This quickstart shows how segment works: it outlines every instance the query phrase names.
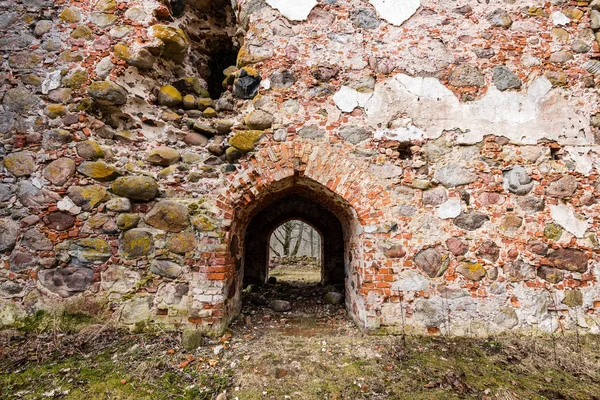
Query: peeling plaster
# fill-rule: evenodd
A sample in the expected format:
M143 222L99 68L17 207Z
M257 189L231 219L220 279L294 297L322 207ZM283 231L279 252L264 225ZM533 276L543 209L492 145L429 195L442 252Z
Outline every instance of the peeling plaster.
M379 17L394 25L399 26L411 17L417 10L420 6L420 0L404 0L400 1L396 0L368 0L375 8Z
M552 86L546 77L539 77L532 82L527 92L508 91L502 92L493 86L489 88L484 97L476 101L461 103L457 97L436 78L411 77L402 73L376 85L374 92L364 104L368 124L378 130L376 137L394 139L402 138L407 140L436 139L445 131L459 130L456 139L458 143L469 144L480 142L485 135L492 134L509 138L513 143L524 144L535 144L542 139L550 139L566 145L589 145L590 128L587 119L577 114L556 89L552 91ZM351 105L360 106L357 95L340 91L335 96L339 99L335 102L342 111L349 110ZM391 130L386 128L397 115L407 115L418 129L409 126ZM345 93L349 97L339 100Z
M346 112L352 112L355 108L360 107L364 107L369 99L373 96L373 92L360 92L348 86L342 86L338 92L332 97L336 105L341 111Z
M266 0L266 3L273 8L278 10L282 15L291 20L298 21L306 20L308 16L311 11L317 4L317 0Z
M554 206L550 206L551 216L556 223L572 234L578 238L583 238L585 233L587 230L589 225L586 220L582 220L576 217L572 209L567 206L563 204L561 204Z

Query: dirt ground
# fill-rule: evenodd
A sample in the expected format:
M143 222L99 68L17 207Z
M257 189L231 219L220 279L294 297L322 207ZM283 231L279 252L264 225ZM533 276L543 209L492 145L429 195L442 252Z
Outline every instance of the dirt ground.
M133 333L113 329L85 316L68 316L57 321L48 315L36 315L25 329L0 332L0 399L336 399L600 399L600 337L546 336L475 338L377 336L360 332L347 317L343 305L324 304L323 297L331 288L296 282L281 282L273 285L265 285L246 295L242 315L221 338L207 339L205 345L193 351L184 351L179 334L160 331ZM277 313L257 299L291 301L292 308L290 312Z

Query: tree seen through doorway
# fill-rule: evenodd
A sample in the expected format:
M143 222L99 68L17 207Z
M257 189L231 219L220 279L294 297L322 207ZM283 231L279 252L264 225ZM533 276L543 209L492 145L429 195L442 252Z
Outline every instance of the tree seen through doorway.
M311 283L318 284L321 280L321 235L311 225L299 220L291 220L282 224L275 229L271 235L269 243L269 277L274 278L278 281L304 283Z

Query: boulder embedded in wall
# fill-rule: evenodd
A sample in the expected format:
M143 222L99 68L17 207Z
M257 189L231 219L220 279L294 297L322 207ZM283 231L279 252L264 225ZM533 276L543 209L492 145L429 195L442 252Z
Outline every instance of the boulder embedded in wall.
M255 145L263 136L265 132L258 130L251 130L249 131L241 131L235 132L234 136L228 141L231 146L243 153L249 152L254 150Z
M76 147L77 155L87 160L92 160L92 161L96 160L100 158L104 158L105 154L101 148L98 143L92 140L83 141L78 143Z
M88 211L94 208L99 204L110 199L110 195L105 187L98 185L92 185L88 186L72 186L67 190L67 194L76 205L81 207L84 210Z
M469 249L468 241L460 238L453 237L446 240L446 244L450 252L455 256L461 256L467 253Z
M89 266L89 264L100 263L106 262L112 254L111 247L108 242L100 238L84 238L73 242L69 247L69 254L74 264L80 266Z
M149 201L155 198L158 194L159 187L157 183L153 178L145 176L128 176L118 178L113 182L111 188L114 194L122 197L126 197L130 199L144 201Z
M414 319L418 321L423 323L426 327L436 327L440 325L445 322L446 316L441 305L437 302L433 300L426 299L421 297L414 301Z
M429 248L421 251L415 255L414 260L415 264L423 270L429 277L434 278L442 275L446 269L448 261L448 257L443 254L437 250L433 248Z
M570 307L575 307L584 305L583 304L583 295L581 291L577 290L566 290L565 292L565 296L562 302L564 304Z
M184 254L188 252L194 251L196 247L196 237L194 233L190 232L179 232L181 233L176 233L170 236L167 242L167 248L172 252L178 254Z
M534 279L536 275L536 271L534 267L518 259L517 261L510 263L504 265L504 273L506 277L509 282L516 282Z
M141 278L139 273L125 266L117 265L111 265L101 273L101 289L104 291L114 293L125 294L134 289L136 284Z
M438 187L433 189L424 191L422 195L422 200L424 205L428 205L437 206L443 204L447 199L447 195L446 190L442 187Z
M259 87L261 80L260 74L254 69L249 67L245 67L240 69L234 81L233 90L233 95L238 98L243 99L251 99L255 97L258 92Z
M479 263L464 262L457 268L457 272L464 276L466 278L473 281L478 281L482 279L486 276L486 269Z
M127 258L132 258L148 256L154 251L154 243L152 234L146 230L142 229L132 229L125 232L122 239L120 251L123 256Z
M263 130L271 128L274 121L273 115L261 110L254 110L247 115L244 120L245 124L252 130Z
M546 189L546 195L557 198L565 198L572 197L575 193L577 189L578 185L577 179L571 175L568 175L563 177L558 180L551 183Z
M31 153L25 152L18 152L6 155L4 159L4 165L7 170L12 174L17 177L21 177L30 175L36 170L37 166L34 158Z
M548 257L551 265L557 268L573 272L579 272L583 273L587 270L588 258L586 254L581 250L560 248L562 249L553 250Z
M100 104L110 106L118 106L127 103L127 91L121 86L109 81L103 81L101 82L94 82L87 88L89 96L90 96Z
M480 228L484 223L490 219L488 216L478 211L471 211L469 212L463 212L457 217L453 220L454 225L462 229L466 230L473 231Z
M183 271L183 268L178 264L174 262L167 260L154 260L151 262L150 271L154 274L159 275L159 276L171 279L175 279L179 277Z
M17 222L4 218L0 219L0 252L8 251L14 249L18 236L19 230L19 226Z
M371 137L371 133L364 128L353 126L349 126L341 129L339 133L340 137L352 144L357 144L366 140Z
M564 273L562 270L555 268L544 266L540 266L537 271L537 276L553 284L560 283L564 278Z
M394 245L387 249L386 249L384 253L386 257L395 259L402 258L406 255L406 252L401 245L397 244L399 245Z
M503 308L494 316L493 323L502 329L511 329L518 325L519 321L518 316L514 308L510 307Z
M38 257L19 251L15 251L11 253L9 261L9 266L11 271L17 273L22 272L28 269L34 269L40 266L40 260Z
M122 213L117 216L116 223L118 228L124 231L136 227L141 219L139 215L132 213Z
M86 161L79 165L77 169L78 172L86 176L101 182L111 181L115 179L120 175L114 166L107 164L102 161Z
M493 28L494 27L509 28L513 22L508 12L502 9L497 9L487 15L487 19Z
M43 173L44 177L54 185L61 186L66 183L68 179L72 176L75 171L75 162L69 158L64 157L53 161L44 169Z
M19 87L13 89L7 90L4 96L3 102L6 112L13 112L21 114L29 113L38 109L40 105L40 98L35 95L29 90L23 87Z
M41 285L50 291L62 297L68 297L85 290L93 281L94 271L89 268L82 268L70 266L71 267L58 268L40 271L38 275L39 281Z
M158 104L163 106L170 107L177 107L181 105L183 100L181 93L173 86L169 85L165 85L160 88L158 94L157 98Z
M184 60L187 54L189 46L189 41L184 31L179 28L170 26L157 24L150 27L148 33L148 38L158 39L162 44L162 57L178 62L180 62Z
M154 206L146 215L144 219L146 223L156 228L170 232L179 232L190 226L189 217L189 210L185 205L172 201L161 201Z
M165 166L165 167L175 163L179 161L181 157L178 151L172 148L165 146L161 146L152 150L147 154L146 159L149 162L156 165Z
M522 167L517 165L507 171L503 172L503 185L504 189L512 193L519 195L526 195L533 189L534 183L529 175L526 170Z
M493 82L498 90L503 91L510 89L519 89L522 85L521 81L517 75L504 65L497 65L493 70Z
M491 240L485 240L480 246L477 252L477 256L483 259L493 262L497 261L500 255L500 250L498 246Z
M443 167L434 172L434 180L449 188L465 185L475 182L479 178L476 174L464 168L454 164L450 164Z
M450 75L449 80L449 84L453 86L460 87L480 87L485 85L485 81L484 76L480 70L476 66L469 64L461 64L454 69Z
M48 228L58 231L62 231L67 230L71 228L75 225L76 221L76 217L70 214L63 212L59 211L55 211L50 213L43 218L44 222Z

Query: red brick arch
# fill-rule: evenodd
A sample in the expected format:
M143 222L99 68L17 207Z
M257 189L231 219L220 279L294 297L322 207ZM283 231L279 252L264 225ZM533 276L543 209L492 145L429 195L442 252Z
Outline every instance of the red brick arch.
M224 307L227 320L238 313L241 305L240 296L244 267L245 233L249 223L267 205L291 195L302 196L322 205L335 215L342 224L346 243L344 254L346 267L346 276L347 307L350 313L360 324L364 324L364 312L359 293L361 282L362 259L361 248L362 227L381 224L383 216L382 211L390 202L389 195L375 177L370 174L368 161L352 154L353 147L312 143L299 141L293 143L269 144L240 162L241 168L228 176L228 182L217 202L224 220L223 225L226 232L225 239L229 251L214 256L222 265L226 282L226 303Z

